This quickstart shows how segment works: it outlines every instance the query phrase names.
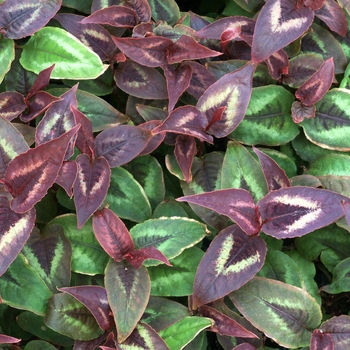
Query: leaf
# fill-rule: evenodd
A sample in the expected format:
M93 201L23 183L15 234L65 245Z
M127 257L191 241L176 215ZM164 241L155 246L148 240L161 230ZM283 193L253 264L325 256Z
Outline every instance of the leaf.
M107 160L103 157L98 157L91 160L89 156L85 154L81 154L75 159L78 166L77 178L74 184L73 190L74 196L74 201L77 213L77 226L79 230L90 217L100 206L105 199L110 182L111 171Z
M185 136L179 135L176 139L174 154L181 170L184 176L185 181L188 183L192 181L192 177L191 168L193 163L194 157L197 151L196 143L194 137L189 136Z
M244 317L268 337L274 340L280 345L286 347L301 347L310 345L311 333L309 330L317 327L321 321L322 316L320 307L317 303L308 293L301 289L281 282L259 277L254 277L253 279L238 290L232 292L229 296L233 303ZM267 317L260 317L264 315Z
M316 114L316 107L315 105L307 106L303 105L302 103L298 101L294 101L292 105L291 114L292 112L292 118L294 122L294 123L298 123L302 122L305 118L310 119L315 118Z
M334 343L331 336L328 334L323 332L322 330L317 329L313 331L311 340L310 349L311 350L334 350Z
M46 284L51 291L53 293L57 292L56 287L61 287L67 285L69 285L71 276L71 262L72 248L70 243L64 235L64 231L62 227L57 225L46 226L42 233L38 229L34 229L22 251L27 260L29 265L33 267L40 277Z
M52 294L44 282L37 273L28 263L24 255L20 253L0 279L0 289L1 291L0 296L3 304L6 304L12 307L33 312L44 317L46 311L47 303Z
M332 273L333 274L332 279L332 283L328 285L322 286L321 289L323 291L330 294L336 294L349 291L350 287L350 258L347 258L336 265Z
M1 117L9 121L11 121L17 117L21 115L21 114L27 107L27 106L23 97L20 93L14 91L12 92L4 92L0 93L0 117Z
M137 269L143 264L145 260L151 259L153 260L157 260L169 266L173 266L171 264L165 256L159 250L152 246L148 247L145 247L137 250L133 250L125 254L124 258L128 261L130 265Z
M279 239L286 238L299 237L320 228L328 225L340 218L343 214L341 202L347 198L334 192L308 187L295 186L297 187L282 188L276 191L271 192L258 202L258 209L261 216L262 224L261 230L265 233Z
M33 36L32 36L24 46L20 61L24 68L37 74L49 66L55 63L55 67L51 75L51 79L93 79L99 76L106 70L108 66L103 64L98 55L84 45L75 37L71 34L60 28L46 27L40 30Z
M2 65L0 69L0 82L1 84L6 74L10 69L11 68L11 64L15 57L15 45L13 40L11 39L2 38L0 41L0 60L2 63Z
M110 167L114 168L127 163L137 156L145 147L152 136L151 132L136 126L130 125L119 125L106 129L97 135L95 139L95 151L96 157L104 156L108 162Z
M9 163L8 167L5 174L5 180L14 198L11 202L11 209L19 213L23 213L31 209L38 202L43 198L48 190L54 182L56 178L63 161L64 156L68 147L69 142L79 129L79 126L75 126L74 128L57 138L40 145L19 155Z
M322 324L320 328L322 332L331 335L336 349L340 349L348 347L350 344L350 317L346 315L339 315L341 316L333 317Z
M275 52L283 48L305 33L312 23L315 15L311 9L304 7L296 7L294 3L287 0L269 0L263 7L258 16L256 23L256 28L260 28L254 32L252 47L252 58L253 62L258 63L265 60Z
M139 22L150 22L151 20L151 10L150 5L149 5L147 0L127 0L128 5L131 5L135 12Z
M161 134L154 135L148 142L144 149L140 152L139 156L148 155L158 148L164 140L166 136L166 133L159 133ZM137 126L144 129L153 131L152 130L161 124L161 120L151 120Z
M26 350L54 350L57 348L50 343L43 340L32 340L28 342L25 347Z
M266 61L267 67L268 65L268 70L272 78L276 80L279 80L283 75L288 73L289 69L289 59L287 53L282 49L280 49L269 57Z
M134 249L134 244L130 234L124 223L111 210L107 208L103 208L95 213L93 217L93 228L96 238L99 242L108 255L117 262L119 262L123 259L124 255L130 252Z
M209 123L218 108L226 106L226 109L221 119L210 127L208 131L211 134L217 137L225 137L235 129L242 120L246 112L250 98L252 86L252 78L255 68L253 64L248 63L244 67L227 74L209 87L203 94L198 101L196 108L207 116L208 121Z
M179 7L175 1L173 0L148 0L151 9L152 17L155 21L155 22L162 21L166 22L167 23L171 26L172 26L177 22L180 17L180 11Z
M138 269L136 269L124 261L122 262L116 262L111 259L106 268L105 275L105 285L106 287L108 300L113 313L118 335L118 342L121 343L131 334L142 315L147 305L150 293L150 279L146 268L142 266Z
M26 99L28 99L33 96L37 94L40 90L42 90L48 86L49 84L52 71L54 68L55 64L54 64L49 67L41 71L38 75L36 79L28 93Z
M7 38L16 39L20 39L31 35L47 24L60 8L62 4L62 0L51 0L47 1L43 0L36 1L26 0L19 7L15 1L5 1L0 4L0 27L4 32L4 36Z
M192 300L192 308L196 309L200 306L224 297L232 291L236 290L253 278L256 273L261 269L264 263L266 252L266 247L265 243L260 237L254 236L249 236L237 226L233 225L228 227L222 231L214 238L199 265L197 271L194 284L194 288Z
M48 303L45 318L45 324L52 329L57 332L77 340L90 340L96 338L103 333L103 332L98 325L94 317L91 313L85 306L70 295L65 293L56 294L51 297Z
M21 339L16 338L2 334L0 334L0 344L8 344L17 343L21 341Z
M55 183L59 184L65 191L70 198L73 196L73 186L76 179L77 173L77 163L74 161L67 161L63 163L61 168L55 181Z

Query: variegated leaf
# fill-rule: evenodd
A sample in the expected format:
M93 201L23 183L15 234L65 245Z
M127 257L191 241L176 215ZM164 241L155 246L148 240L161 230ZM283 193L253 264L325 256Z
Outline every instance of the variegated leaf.
M322 332L324 331L317 329L313 331L310 346L310 350L335 350L334 343L332 338L330 334Z
M249 236L236 225L232 225L223 230L214 238L199 265L196 274L194 285L192 304L193 309L218 299L222 298L234 290L236 290L253 278L257 272L261 269L264 263L267 250L265 242L259 236Z
M194 137L190 136L185 136L179 135L176 139L174 154L176 158L178 164L183 174L185 181L188 183L192 181L192 175L191 170L195 155L197 151L196 143Z
M152 136L152 137L148 142L144 149L140 152L139 156L144 155L150 154L151 153L158 148L163 141L166 135L165 131L164 133L160 133L156 135ZM141 129L151 130L151 131L161 124L161 120L151 120L142 124L138 125Z
M30 89L26 98L27 99L34 95L41 90L42 90L49 85L50 79L51 74L54 68L55 64L52 64L51 66L41 71L38 75L35 81Z
M27 106L24 99L22 94L21 94L17 92L14 91L10 92L6 92L0 93L0 117L1 117L10 121L14 119L20 115L27 107Z
M62 165L55 181L55 183L56 183L62 187L70 198L73 196L73 186L77 176L78 168L77 163L74 161L67 161L62 163Z
M173 25L179 20L180 16L180 10L175 0L148 0L151 9L152 17L156 22L161 21L163 21L167 23L172 26Z
M60 8L62 4L62 0L33 0L25 0L20 3L12 0L8 0L0 3L0 28L4 33L5 38L19 39L31 35L41 28L44 27Z
M257 203L257 205L261 218L262 225L261 230L265 233L278 239L285 238L299 237L322 227L329 225L343 216L342 200L347 202L348 198L331 191L307 187L296 186L294 187L283 188L269 193Z
M10 203L6 197L0 196L0 220L1 224L0 233L0 276L3 275L9 266L15 259L23 247L34 227L35 221L35 210L33 209L23 214L17 214L10 209Z
M0 82L1 84L6 74L10 69L11 68L11 64L15 57L15 45L14 40L5 38L0 39L0 60L2 64L0 68Z
M76 126L69 131L54 140L42 144L19 155L9 163L8 167L5 174L5 181L10 191L14 198L11 202L11 209L18 213L23 213L29 210L39 201L44 197L47 191L53 184L57 176L60 169L70 141L77 132L80 126Z
M329 319L322 324L320 328L323 333L329 334L332 338L335 346L335 350L340 350L348 348L350 345L350 316L344 315L333 317Z
M78 167L77 177L73 187L74 201L77 213L77 226L79 230L90 217L99 207L105 199L110 182L111 171L107 160L103 157L98 157L92 160L91 160L89 156L85 154L81 154L75 159Z

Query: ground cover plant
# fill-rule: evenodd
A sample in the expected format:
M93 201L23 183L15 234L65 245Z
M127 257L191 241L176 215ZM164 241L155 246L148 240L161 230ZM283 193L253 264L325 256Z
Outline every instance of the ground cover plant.
M2 349L103 349L197 349L306 349L317 350L350 348L350 42L350 6L346 0L237 0L196 2L197 14L171 0L22 0L0 0L0 343Z

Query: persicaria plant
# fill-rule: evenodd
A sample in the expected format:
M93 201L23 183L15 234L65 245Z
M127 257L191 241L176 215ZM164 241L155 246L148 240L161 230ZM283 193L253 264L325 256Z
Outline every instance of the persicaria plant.
M347 0L243 0L198 1L196 14L173 0L0 0L0 343L4 349L71 349L75 350L150 349L190 350L221 349L229 350L279 349L342 350L350 347L350 6Z

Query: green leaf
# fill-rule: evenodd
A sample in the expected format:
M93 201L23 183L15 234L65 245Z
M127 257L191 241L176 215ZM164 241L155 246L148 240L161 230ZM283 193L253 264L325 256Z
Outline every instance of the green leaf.
M294 348L310 345L311 334L310 329L314 329L320 324L322 316L321 310L315 299L302 289L277 281L260 277L255 277L238 290L233 292L229 295L232 301L237 308L255 327L264 332L266 336L276 341L278 344L288 348Z
M109 208L118 216L121 218L136 222L143 222L151 217L151 206L144 190L141 186L128 171L121 167L117 167L112 169L111 170L111 177L110 186L105 201L109 204Z
M90 275L103 274L109 258L94 236L91 219L87 221L83 227L79 230L77 230L77 220L75 214L66 214L57 217L49 223L51 224L57 224L63 227L65 235L72 244L72 265L71 267L72 271Z
M155 209L152 216L153 219L159 218L164 216L167 217L175 216L182 217L189 217L186 211L183 207L183 204L175 201L174 199L167 199L158 205Z
M334 88L327 93L316 105L316 117L312 119L305 119L300 124L303 128L306 136L310 141L321 147L334 150L345 151L350 151L350 140L347 136L350 130L350 112L348 106L350 102L350 91L345 89L340 89Z
M4 38L0 39L0 60L2 63L0 69L0 83L2 82L7 72L10 70L11 64L15 57L15 48L14 41L11 39Z
M160 336L164 339L168 346L170 350L181 350L189 343L203 330L213 325L213 321L211 319L197 316L189 316L184 318L180 321L163 330L159 332Z
M202 250L196 247L193 247L185 250L182 254L171 260L172 268L163 264L158 266L148 268L151 281L151 295L158 296L170 296L174 297L187 296L193 294L193 284L197 268L204 254Z
M151 284L147 269L143 265L138 269L133 267L125 261L117 262L111 259L105 270L105 284L109 303L113 313L116 325L119 343L123 342L133 331L141 317L147 305L149 299Z
M350 258L347 258L336 265L333 271L333 274L332 283L328 285L322 287L321 290L327 293L332 294L338 294L344 292L349 292L350 290Z
M33 340L26 344L26 345L24 348L24 350L56 350L56 347L49 343L43 340Z
M44 282L33 268L29 265L27 260L24 255L20 253L5 273L0 279L0 296L2 303L10 305L10 306L24 310L28 310L41 316L45 315L48 300L52 294Z
M88 14L90 14L91 10L91 7L93 0L87 0L83 1L79 0L63 0L62 6L64 6L70 8L75 9L81 12Z
M294 96L282 86L271 85L253 88L250 102L247 111L243 120L237 128L228 137L249 145L254 145L258 144L270 146L275 146L284 144L294 139L299 132L299 128L293 121L291 117L291 107L294 100Z
M310 164L308 171L307 169L307 174L318 176L332 175L335 176L350 176L350 156L342 154L336 154L332 153L332 154L325 155L320 157Z
M193 246L202 240L208 232L205 225L195 220L182 217L162 217L158 219L151 219L136 225L130 229L130 233L133 239L135 245L135 249L146 247L153 246L162 252L168 259L172 259L181 254L184 250ZM158 261L149 260L144 263L145 266L155 266L161 263Z
M84 305L68 294L63 293L53 295L49 301L45 318L45 324L53 330L76 340L90 340L96 338L104 332L99 327L94 317L88 309Z
M177 22L180 17L180 12L179 8L177 4L174 0L148 0L149 6L150 4L152 14L152 18L157 22L159 21L163 21L172 26Z
M49 27L44 27L34 34L24 46L20 61L24 68L37 74L55 63L55 67L51 74L51 79L93 79L99 76L107 69L108 65L104 65L98 55L84 45L74 36L61 28Z
M221 189L230 188L239 188L247 190L253 197L256 201L262 198L268 192L265 178L259 163L242 144L231 141L228 143L227 148L222 166L221 175Z

